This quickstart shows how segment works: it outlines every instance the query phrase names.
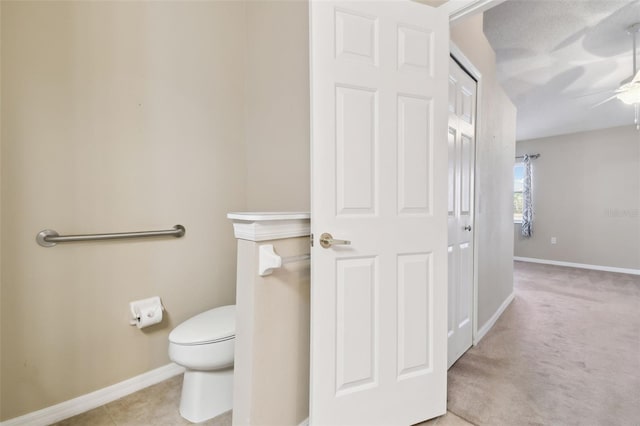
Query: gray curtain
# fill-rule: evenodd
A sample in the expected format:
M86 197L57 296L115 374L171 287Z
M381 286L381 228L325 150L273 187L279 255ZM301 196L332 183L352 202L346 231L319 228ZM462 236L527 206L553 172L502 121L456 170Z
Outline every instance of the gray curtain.
M532 184L531 179L531 159L526 153L523 157L524 172L523 185L523 206L522 223L521 227L522 231L522 236L527 238L532 235L532 205L531 188Z

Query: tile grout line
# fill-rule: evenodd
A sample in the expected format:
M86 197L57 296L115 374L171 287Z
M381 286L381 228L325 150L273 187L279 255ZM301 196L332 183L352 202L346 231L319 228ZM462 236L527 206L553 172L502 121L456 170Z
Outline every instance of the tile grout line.
M454 412L449 410L449 412L450 412L461 419L465 421L471 425L474 426L478 426L478 425L469 420L462 416Z
M106 412L108 416L111 421L111 422L114 426L118 426L118 424L115 420L111 414L111 413L108 407L108 404L105 404L103 407L103 408Z

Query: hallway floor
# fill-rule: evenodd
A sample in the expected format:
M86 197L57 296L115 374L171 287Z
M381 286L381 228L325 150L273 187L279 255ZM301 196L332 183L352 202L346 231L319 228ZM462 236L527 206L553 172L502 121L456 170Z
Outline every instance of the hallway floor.
M466 352L448 372L448 410L476 425L506 426L547 425L605 425L640 426L640 276L520 262L515 262L514 281L515 299L480 343Z

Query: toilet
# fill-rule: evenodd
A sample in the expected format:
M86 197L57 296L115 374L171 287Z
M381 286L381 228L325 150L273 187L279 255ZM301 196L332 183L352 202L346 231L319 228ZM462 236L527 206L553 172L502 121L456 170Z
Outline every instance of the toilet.
M186 368L184 375L180 406L180 415L191 422L197 423L210 419L232 409L235 327L235 304L212 309L190 318L173 329L169 336L169 356L172 361Z

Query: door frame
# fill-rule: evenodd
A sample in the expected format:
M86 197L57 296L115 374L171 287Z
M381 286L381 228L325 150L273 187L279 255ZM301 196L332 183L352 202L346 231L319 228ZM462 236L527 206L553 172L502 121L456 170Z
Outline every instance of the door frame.
M482 337L478 335L478 278L479 272L478 251L479 251L477 218L480 202L479 195L477 190L478 150L478 137L482 128L482 105L483 81L481 73L455 43L450 40L450 55L470 76L476 80L477 86L475 116L475 130L474 159L473 186L474 195L473 212L473 225L474 229L473 238L473 274L472 283L473 287L472 320L472 346L476 346Z
M483 85L482 76L480 72L459 48L450 39L450 54L477 81L476 116L476 140L474 153L475 157L474 178L474 203L473 210L474 218L473 225L475 228L473 243L474 252L473 259L473 306L472 345L476 346L483 336L478 335L478 245L479 243L477 221L480 203L480 198L477 189L477 175L478 167L477 156L479 143L478 138L483 127L481 101L483 97ZM462 19L485 11L502 3L507 0L449 0L439 7L448 9L450 24Z
M450 24L460 19L479 13L483 12L502 3L507 0L449 0L440 6L438 6L448 10ZM415 0L420 1L422 0Z

